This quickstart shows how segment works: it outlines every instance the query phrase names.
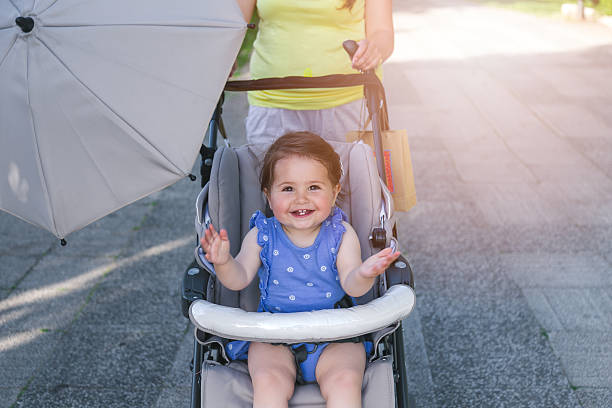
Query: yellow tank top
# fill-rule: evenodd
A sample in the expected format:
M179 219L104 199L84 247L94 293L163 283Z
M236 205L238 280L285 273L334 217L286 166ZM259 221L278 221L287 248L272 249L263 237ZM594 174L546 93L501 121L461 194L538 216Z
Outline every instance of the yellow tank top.
M258 34L254 44L254 49L250 64L251 75L253 79L290 76L320 76L334 74L357 73L352 67L350 59L342 46L342 42L348 39L359 41L365 37L364 18L364 0L356 0L351 10L342 7L344 0L257 0L257 11L260 17ZM329 108L360 99L363 95L362 86L355 87L316 89L255 91L248 92L249 103L253 105L298 110L313 110Z

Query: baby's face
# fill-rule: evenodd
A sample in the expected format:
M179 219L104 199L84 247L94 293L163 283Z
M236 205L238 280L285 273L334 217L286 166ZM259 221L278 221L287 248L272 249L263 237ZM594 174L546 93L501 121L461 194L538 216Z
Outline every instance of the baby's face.
M266 192L270 206L277 220L284 225L288 232L309 231L317 229L320 225L330 214L340 187L339 185L334 186L329 179L327 169L317 160L299 156L292 156L279 160L276 164L274 170L274 180L270 190Z

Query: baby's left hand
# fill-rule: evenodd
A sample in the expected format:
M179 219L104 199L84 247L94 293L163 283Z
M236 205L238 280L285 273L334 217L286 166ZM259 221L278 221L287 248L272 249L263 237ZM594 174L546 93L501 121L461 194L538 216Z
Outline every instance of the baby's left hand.
M377 276L381 274L388 268L390 264L398 258L401 252L397 251L393 252L392 248L388 247L377 253L373 255L363 262L359 271L361 276L365 278L372 278Z

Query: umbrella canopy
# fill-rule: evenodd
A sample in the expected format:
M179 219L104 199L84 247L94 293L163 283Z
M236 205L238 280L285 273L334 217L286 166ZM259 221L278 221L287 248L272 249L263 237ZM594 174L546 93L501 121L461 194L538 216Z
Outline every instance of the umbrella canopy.
M60 238L128 204L169 185L189 174L194 163L208 123L241 44L247 26L235 1L228 0L0 0L0 208L16 216L50 231Z

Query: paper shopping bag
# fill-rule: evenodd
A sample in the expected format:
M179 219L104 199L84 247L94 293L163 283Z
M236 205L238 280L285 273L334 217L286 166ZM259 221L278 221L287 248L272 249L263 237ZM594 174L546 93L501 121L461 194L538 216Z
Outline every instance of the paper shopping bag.
M416 193L410 152L406 130L383 130L381 133L386 181L387 186L394 200L394 206L396 211L409 211L416 203ZM361 140L368 145L374 150L373 135L373 131L352 131L346 134L346 142L353 142Z

